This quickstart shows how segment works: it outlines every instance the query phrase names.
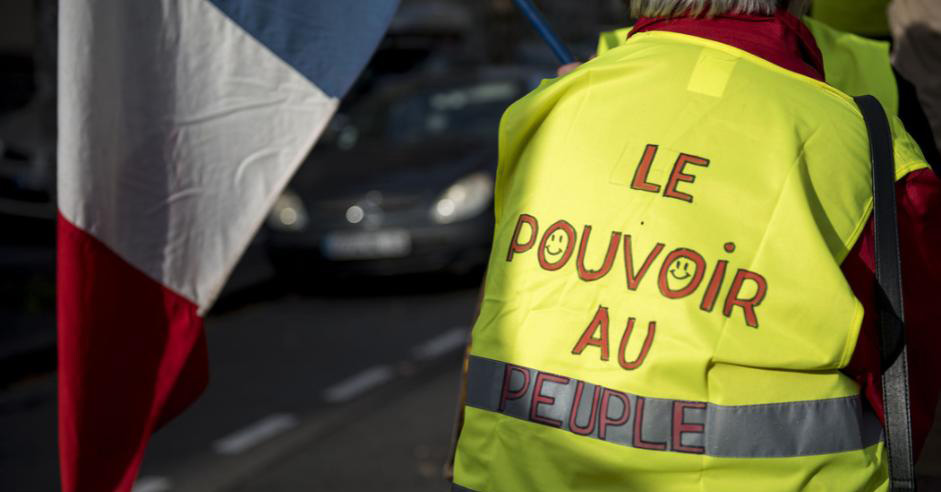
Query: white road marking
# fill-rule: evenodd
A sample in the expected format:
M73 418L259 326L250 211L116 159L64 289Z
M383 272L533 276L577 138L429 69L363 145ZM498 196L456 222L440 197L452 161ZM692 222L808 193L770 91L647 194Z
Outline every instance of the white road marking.
M269 416L247 427L216 441L213 445L213 449L219 454L230 455L238 454L298 425L298 421L296 417L290 414L281 413Z
M428 360L436 358L461 347L465 345L467 341L467 333L466 329L460 328L454 328L420 345L413 350L414 356L420 360Z
M132 492L166 492L172 489L172 483L166 478L156 476L140 477L135 483L132 489Z
M366 370L346 380L327 388L324 392L323 397L327 402L336 403L348 401L362 394L371 389L392 379L394 375L393 369L388 366L377 366Z

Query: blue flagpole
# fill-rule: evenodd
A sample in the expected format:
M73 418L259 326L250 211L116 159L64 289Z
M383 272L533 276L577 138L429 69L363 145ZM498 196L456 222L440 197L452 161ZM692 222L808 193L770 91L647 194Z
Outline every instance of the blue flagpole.
M569 50L553 31L547 22L533 4L530 0L514 0L514 2L549 46L562 65L575 62L575 58Z

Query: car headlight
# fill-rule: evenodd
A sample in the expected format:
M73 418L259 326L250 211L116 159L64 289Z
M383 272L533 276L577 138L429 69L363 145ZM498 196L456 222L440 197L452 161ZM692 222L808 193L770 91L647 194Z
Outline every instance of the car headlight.
M296 232L305 229L308 223L308 216L303 203L299 196L291 190L285 190L276 200L269 214L267 222L274 229L282 231Z
M486 209L491 202L493 194L493 178L485 172L476 172L460 179L450 186L435 202L431 210L432 219L438 223L446 224L473 217Z

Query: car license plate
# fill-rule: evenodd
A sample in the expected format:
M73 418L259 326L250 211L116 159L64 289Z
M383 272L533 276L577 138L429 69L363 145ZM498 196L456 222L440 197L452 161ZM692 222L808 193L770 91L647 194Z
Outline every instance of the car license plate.
M323 244L323 251L326 258L333 260L373 259L403 257L408 255L411 251L411 235L405 230L387 230L386 231L364 232L357 232L353 233L343 232L330 233L325 238Z

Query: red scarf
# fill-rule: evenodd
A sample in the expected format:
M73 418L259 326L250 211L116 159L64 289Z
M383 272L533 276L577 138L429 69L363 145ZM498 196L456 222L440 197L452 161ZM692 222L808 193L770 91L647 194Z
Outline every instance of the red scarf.
M730 14L713 17L645 18L638 19L628 37L640 32L655 31L670 31L704 38L719 42L741 49L787 69L821 81L825 81L823 57L811 33L800 20L783 9L779 9L774 15L768 16L760 15Z

